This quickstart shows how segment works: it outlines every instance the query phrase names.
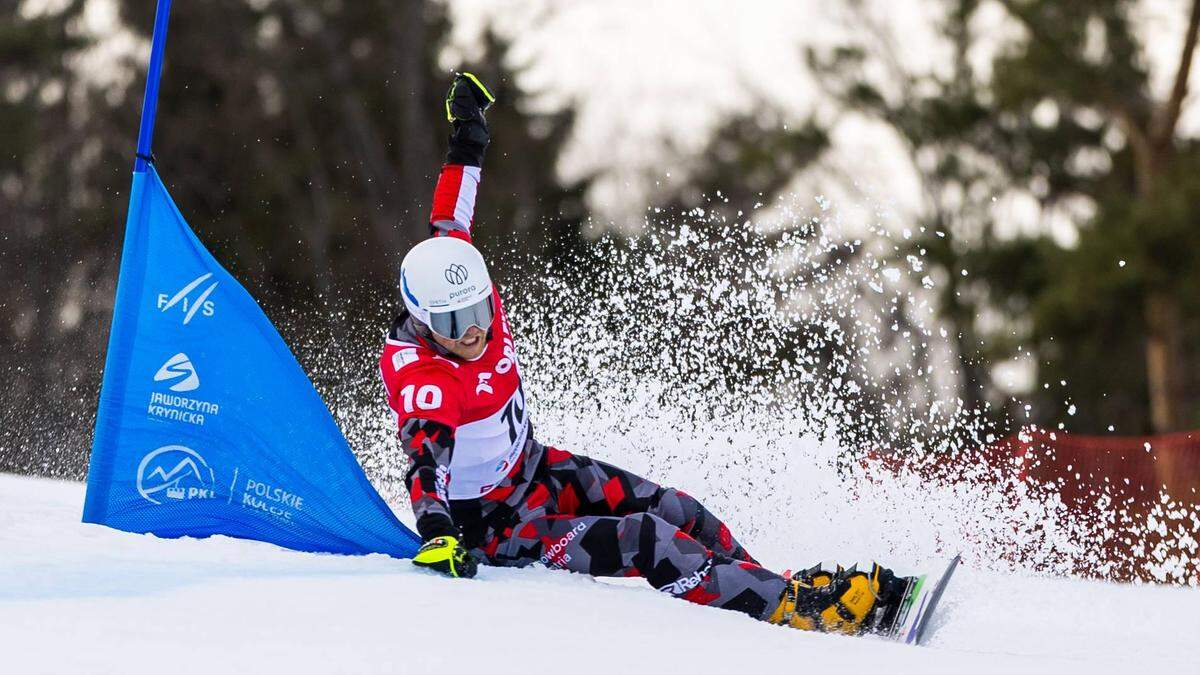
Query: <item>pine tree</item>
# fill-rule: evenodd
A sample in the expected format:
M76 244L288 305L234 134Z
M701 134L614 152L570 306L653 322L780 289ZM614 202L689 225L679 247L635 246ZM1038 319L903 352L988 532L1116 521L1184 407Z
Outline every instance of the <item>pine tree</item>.
M446 123L441 99L453 73L438 64L449 26L443 5L416 0L315 3L302 0L174 2L153 148L159 171L200 238L264 306L324 388L373 376L378 337L395 303L395 270L408 246L427 235L430 200L445 150ZM46 15L24 16L18 6L36 3L0 2L0 208L7 220L0 244L0 304L6 320L0 323L0 369L8 385L0 391L0 407L24 413L0 431L4 468L81 477L107 337L144 79L142 55L105 72L88 71L78 64L93 40L80 29L85 1L45 6ZM483 73L503 98L491 119L495 140L479 203L484 245L541 250L553 230L566 245L578 238L581 187L560 187L553 172L558 149L572 121L569 113L544 119L524 112L523 93L500 63L507 46L492 39L481 57ZM155 2L119 2L121 28L149 42ZM332 342L355 357L350 360L316 360Z
M1179 137L1177 124L1195 48L1200 2L1189 3L1188 20L1179 26L1183 44L1168 98L1156 101L1150 90L1145 49L1130 18L1133 1L1006 0L1002 3L1019 33L992 58L987 79L974 71L967 54L984 38L977 23L978 1L950 1L941 33L955 48L951 75L905 73L896 93L884 92L862 67L874 55L857 46L813 58L843 103L888 122L908 144L930 198L925 237L916 244L945 272L941 309L957 325L964 380L982 388L981 397L997 401L1004 395L982 365L1024 355L1037 360L1039 387L1027 396L1034 405L1033 421L1083 430L1168 431L1200 424L1197 403L1197 281L1200 229L1196 227L1196 142ZM997 216L991 199L1015 189L1035 197L1046 213L1083 204L1095 211L1091 217L1076 217L1078 243L1046 234L1015 234ZM1005 317L1003 328L984 331L977 318L982 314Z

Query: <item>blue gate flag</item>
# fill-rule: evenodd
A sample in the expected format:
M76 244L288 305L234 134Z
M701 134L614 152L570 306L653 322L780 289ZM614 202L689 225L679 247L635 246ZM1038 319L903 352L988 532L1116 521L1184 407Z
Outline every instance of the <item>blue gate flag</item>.
M167 537L225 535L271 542L291 549L351 554L382 553L411 558L419 544L418 537L401 523L371 485L320 396L276 330L251 296L205 249L174 204L152 163L134 173L116 301L91 456L83 520L123 530Z

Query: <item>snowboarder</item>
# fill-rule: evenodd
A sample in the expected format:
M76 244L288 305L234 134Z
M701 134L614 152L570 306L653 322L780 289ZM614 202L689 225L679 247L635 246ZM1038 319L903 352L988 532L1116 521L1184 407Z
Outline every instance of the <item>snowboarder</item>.
M892 625L911 581L875 564L868 570L815 568L787 577L761 567L721 521L693 497L677 489L662 486L601 461L545 445L535 440L525 401L514 338L482 255L471 243L476 190L490 136L484 113L495 99L476 77L464 72L456 76L444 102L451 129L448 153L436 186L431 218L432 237L412 247L402 262L399 282L404 308L388 332L380 364L389 404L397 419L400 442L412 465L405 476L418 531L425 542L412 562L457 577L474 577L478 562L500 566L542 565L600 576L641 576L660 591L692 602L742 612L760 620L810 630L860 633Z

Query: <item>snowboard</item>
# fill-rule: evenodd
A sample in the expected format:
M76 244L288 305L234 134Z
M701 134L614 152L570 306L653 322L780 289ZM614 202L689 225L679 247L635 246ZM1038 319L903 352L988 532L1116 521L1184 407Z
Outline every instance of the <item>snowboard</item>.
M961 559L961 555L956 555L949 563L939 578L934 583L925 575L910 578L903 601L890 630L882 631L885 637L902 643L920 645L930 618L934 615L939 601Z

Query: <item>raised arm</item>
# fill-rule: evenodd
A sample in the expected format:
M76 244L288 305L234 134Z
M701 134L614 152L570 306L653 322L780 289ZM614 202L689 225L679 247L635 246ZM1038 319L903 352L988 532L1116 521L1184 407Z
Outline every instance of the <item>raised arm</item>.
M425 542L412 562L455 576L474 577L477 562L459 541L461 533L453 521L447 496L457 427L460 421L462 404L459 384L437 367L430 367L421 360L417 346L389 339L380 365L391 406L397 417L400 443L412 463L405 477L418 532ZM484 113L496 99L474 75L462 73L456 75L444 102L451 129L446 158L435 191L430 222L433 236L454 236L470 241L476 193L484 156L490 138Z
M456 76L446 97L446 114L452 129L449 139L446 161L441 171L435 191L430 221L433 234L437 236L450 235L470 241L477 188L481 178L481 168L490 137L484 113L496 99L472 73L461 73Z

